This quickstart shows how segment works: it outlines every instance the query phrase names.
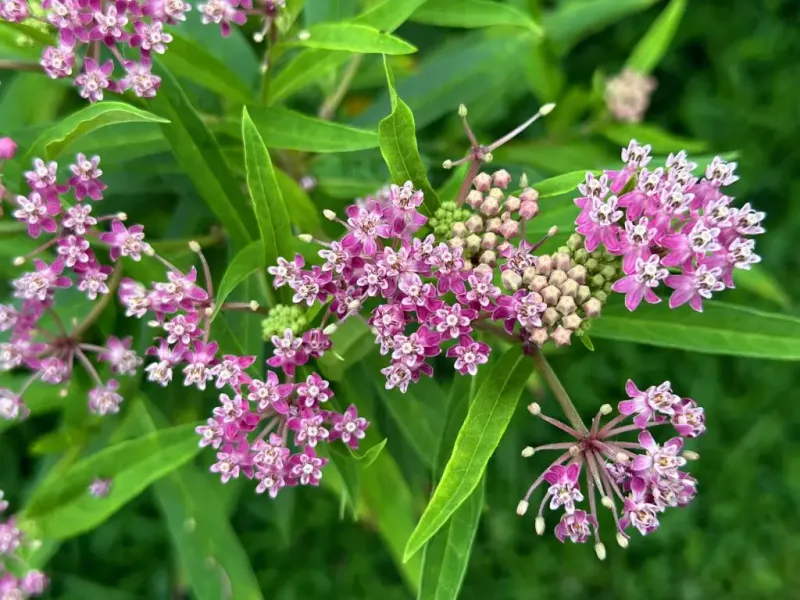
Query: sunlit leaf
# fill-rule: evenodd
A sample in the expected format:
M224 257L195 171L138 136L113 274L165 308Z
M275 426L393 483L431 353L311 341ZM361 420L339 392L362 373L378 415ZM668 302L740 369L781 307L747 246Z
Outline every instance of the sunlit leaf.
M415 187L423 191L425 198L420 210L430 215L439 207L439 199L428 180L425 167L419 155L413 114L407 105L399 98L395 89L394 79L389 64L384 60L392 107L392 113L380 122L379 129L380 149L391 174L393 182L399 185L411 180Z
M633 138L642 143L651 145L653 153L660 154L674 153L684 149L688 153L702 152L708 150L708 144L701 140L688 139L671 133L655 125L643 123L610 123L600 128L600 133L621 147L626 147Z
M212 322L221 309L225 300L231 292L257 270L265 268L263 244L261 239L250 244L237 253L227 267L218 288L214 312L211 318Z
M662 59L677 31L687 6L687 0L671 0L667 6L661 13L635 47L626 64L627 68L646 74L650 73Z
M539 194L539 198L546 198L578 191L576 187L586 179L587 170L582 171L575 171L530 184ZM599 175L599 171L592 171L594 175Z
M516 26L526 28L541 36L541 28L526 14L520 10L507 4L486 0L429 0L412 15L412 20L422 23L446 27L479 28L494 26Z
M455 512L470 496L480 483L488 463L509 423L531 371L531 366L519 349L515 348L506 352L495 365L470 406L467 416L457 438L450 458L446 466L441 480L414 531L407 542L404 554L404 560L411 558L445 525Z
M322 23L312 26L295 40L290 41L291 45L295 45L318 49L350 52L362 54L375 53L389 55L396 55L407 54L416 52L416 48L412 45L399 38L363 24L341 22L339 23Z
M602 316L593 322L590 332L595 341L601 338L624 341L704 353L782 360L800 360L800 319L722 303L717 301L705 301L702 313L697 313L686 305L670 311L665 302L655 305L640 305L635 312L629 312L618 300L603 309Z

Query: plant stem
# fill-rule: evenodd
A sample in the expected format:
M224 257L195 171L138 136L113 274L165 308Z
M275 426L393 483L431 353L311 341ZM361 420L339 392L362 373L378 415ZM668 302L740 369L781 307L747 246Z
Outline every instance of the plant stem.
M95 305L87 317L71 332L71 337L75 340L79 340L83 334L97 319L111 300L116 290L122 275L122 268L119 263L114 271L108 285L109 292L102 297Z
M353 57L343 73L341 80L337 86L329 96L324 101L318 112L319 118L326 120L331 119L344 98L351 85L354 78L363 59L363 55L358 54Z
M553 393L555 398L561 407L565 415L574 428L584 434L588 433L588 429L580 416L566 391L557 376L540 350L534 347L532 355L537 368L544 378Z
M2 59L0 62L0 70L19 71L31 71L36 72L41 70L41 67L38 63L34 62L6 59Z

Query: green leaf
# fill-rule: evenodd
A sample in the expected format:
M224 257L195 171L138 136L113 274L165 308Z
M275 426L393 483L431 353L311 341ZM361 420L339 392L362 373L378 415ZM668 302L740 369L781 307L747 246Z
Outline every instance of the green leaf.
M346 371L365 356L374 346L369 327L359 319L347 319L330 337L333 343L333 348L318 360L318 364L325 378L334 381L339 381L343 379Z
M162 130L179 164L192 181L198 193L213 211L237 248L242 248L257 238L257 226L253 218L253 211L227 164L217 141L201 120L173 75L163 67L158 69L162 82L159 93L148 101L156 113L170 119L171 125L162 125Z
M586 179L587 170L575 171L543 180L531 185L539 194L539 198L546 198L574 192L578 191L576 187ZM601 171L592 171L595 175L599 175Z
M260 240L251 243L244 248L236 255L228 266L224 274L218 289L215 304L215 308L211 318L212 322L215 319L221 309L223 303L233 290L257 270L265 268L263 244Z
M194 423L170 428L133 440L123 442L107 448L75 464L59 477L49 480L37 489L24 512L24 520L33 521L36 530L45 536L60 539L66 539L97 527L143 491L152 483L189 461L199 452ZM88 493L88 488L95 477L112 479L111 491L105 498L95 498Z
M322 23L312 26L296 41L290 41L291 45L296 45L310 48L366 54L404 55L416 52L416 47L395 36L382 32L378 29L362 24L343 22L339 23Z
M734 272L734 282L737 288L745 290L760 297L773 302L784 308L788 308L791 304L791 298L787 293L779 284L775 277L763 268L759 267L754 267L748 270L736 269Z
M456 511L448 524L444 527L426 544L423 557L423 569L418 600L455 600L458 596L466 571L483 504L485 487L485 477L481 484ZM443 468L450 455L459 431L468 411L475 379L470 377L459 376L453 381L449 394L446 423L440 441L434 468L435 480L439 479Z
M225 597L247 600L261 600L263 597L248 557L228 519L218 491L219 482L191 466L187 465L155 483L154 488L157 503L162 513L183 572L195 598L199 600L218 600ZM148 409L142 399L137 399L132 410L141 430L146 433L156 431L151 415L153 408Z
M388 442L388 438L384 438L381 442L366 450L363 455L358 454L357 452L351 449L351 456L360 462L360 468L366 468L372 465L378 458Z
M620 20L629 14L643 10L659 0L588 0L581 2L562 2L556 10L545 15L542 21L542 25L549 38L564 51L568 49L584 38Z
M618 340L705 353L782 360L800 360L800 319L712 301L705 301L703 313L698 313L686 306L671 311L665 305L640 305L635 312L628 312L619 301L606 307L600 317L593 322L591 330L592 337Z
M687 0L672 0L661 13L635 47L627 62L626 67L644 74L649 74L659 63L668 49L681 21L687 5Z
M61 120L57 124L43 132L27 152L21 162L27 166L35 156L48 160L56 159L63 149L79 138L96 130L110 125L133 122L146 123L146 122L169 123L169 120L120 102L107 101L100 103L92 104Z
M44 73L20 72L14 76L13 80L3 86L3 92L0 98L0 123L14 123L14 128L42 124L55 119L68 88L49 78ZM37 102L30 102L29 98L36 98Z
M345 505L349 506L355 519L357 512L357 504L361 497L361 484L359 464L348 450L339 444L334 444L329 446L320 448L320 454L329 456L342 479L344 485Z
M588 334L584 333L583 335L579 336L581 341L583 344L589 351L594 352L595 348L593 343Z
M391 101L392 113L379 123L379 136L381 153L389 169L393 182L399 185L411 180L415 187L423 191L425 199L419 210L431 216L439 205L439 199L428 180L425 167L420 157L417 145L413 115L409 107L398 97L395 87L393 75L385 57L384 62Z
M299 230L306 233L315 234L323 229L319 214L320 212L308 195L293 178L280 169L275 169L275 175L291 221Z
M242 128L242 135L244 143L247 184L254 208L263 246L265 264L269 267L276 264L279 257L290 259L294 255L292 250L293 238L288 212L277 181L270 156L262 138L250 117L246 107L243 109ZM289 294L285 289L282 295L288 302Z
M348 152L378 147L378 137L375 132L344 125L308 116L285 108L273 107L269 108L252 108L248 111L253 122L269 148L292 150L317 153Z
M429 0L412 15L412 20L417 22L445 27L480 28L495 26L517 26L527 28L539 36L543 35L541 29L528 15L516 8L507 4L486 0Z
M609 123L600 130L601 134L620 147L627 147L631 139L635 139L641 143L651 145L655 154L667 154L684 150L688 153L705 152L709 145L701 140L694 140L675 135L655 125L642 123Z
M393 32L409 19L416 10L430 0L383 0L385 1L368 10L355 18L353 22L373 27L383 31Z
M224 63L200 44L173 31L173 40L169 45L169 51L158 57L159 61L168 68L177 76L185 78L238 103L245 104L253 100L254 90L247 85Z
M531 366L519 349L515 348L508 351L500 358L479 390L469 409L467 416L456 440L451 457L446 466L441 480L414 531L408 540L404 553L404 560L410 559L438 532L479 485L489 461L509 423L531 371Z

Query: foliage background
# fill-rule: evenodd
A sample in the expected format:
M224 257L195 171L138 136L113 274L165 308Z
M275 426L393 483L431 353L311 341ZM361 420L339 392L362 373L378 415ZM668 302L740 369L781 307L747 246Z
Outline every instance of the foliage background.
M600 403L619 399L626 377L646 385L670 379L678 393L694 397L707 409L709 432L692 446L702 457L691 469L700 481L701 495L687 510L670 512L657 535L635 540L625 552L608 540L609 559L601 564L590 549L535 536L532 518L518 519L512 509L543 465L538 457L523 462L519 449L550 434L520 409L490 465L486 483L486 503L462 595L464 599L571 598L791 598L800 586L800 518L800 405L796 400L800 374L795 363L701 355L597 339L594 354L579 345L553 356L552 363L580 408L591 414ZM739 151L740 176L736 197L768 212L767 233L758 240L764 268L785 292L768 300L737 289L724 298L798 315L795 298L800 298L796 244L800 215L799 95L800 7L791 0L692 0L667 55L654 72L659 83L647 121L688 139L707 143L707 152ZM368 514L359 524L341 513L337 495L298 488L273 501L253 495L251 485L220 487L211 475L203 475L208 493L220 524L229 519L258 578L264 597L285 600L310 597L409 598L403 578L382 536L400 524ZM422 155L430 162L435 186L446 177L435 165L462 153L465 143L454 109L466 101L480 138L487 141L526 119L547 96L525 76L531 57L514 53L513 27L471 31L407 23L396 34L418 46L421 52L394 62L400 94L416 113ZM49 563L54 597L80 599L179 598L185 592L169 532L152 488L91 533L64 543ZM563 172L614 164L617 147L599 136L578 136L560 120L559 110L580 110L590 99L594 72L615 73L665 3L639 2L643 8L581 39L560 62L566 83L551 121L529 133L499 160L535 180ZM104 147L103 161L125 165L107 169L111 206L146 224L149 234L175 240L211 233L214 220L186 178L160 153L128 162L126 136L142 132L143 125L117 128ZM347 371L357 402L375 401L382 427L419 515L430 485L426 468L406 433L425 444L418 418L440 424L448 379L421 392L401 429L373 388L359 378L369 358ZM45 414L0 434L0 487L17 507L66 448L51 439L50 447L40 441L57 424L56 414ZM3 134L31 131L80 106L76 94L39 74L0 74L0 126ZM328 207L379 186L386 175L377 149L349 154L324 155L310 163L320 185L313 200ZM380 60L366 60L336 120L371 127L388 112ZM210 398L172 386L167 393L145 384L144 391L174 423L198 418L209 411ZM208 28L196 34L235 71L244 71L253 59L241 37L224 42ZM306 19L321 21L351 15L358 2L309 0ZM193 103L207 114L225 115L226 103L197 85L185 84ZM312 115L335 79L292 98L289 105ZM20 255L18 234L3 229L0 250L2 259ZM597 0L542 2L544 9L570 4L590 12ZM83 409L83 397L78 393L64 401L67 416ZM226 251L219 245L210 251L217 270L225 267ZM234 168L237 144L218 131ZM203 452L190 479L210 464L210 452ZM236 325L257 338L258 323ZM510 2L526 10L540 2ZM556 413L556 403L544 399L545 410ZM5 260L0 273L8 277L12 271ZM204 504L204 496L181 501ZM224 578L210 565L211 578Z

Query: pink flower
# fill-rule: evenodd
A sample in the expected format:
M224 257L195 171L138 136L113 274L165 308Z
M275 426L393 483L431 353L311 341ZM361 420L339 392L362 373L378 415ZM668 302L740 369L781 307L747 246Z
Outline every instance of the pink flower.
M84 72L75 79L75 83L79 88L79 94L91 102L103 101L104 91L112 84L109 79L114 69L114 64L112 60L108 60L102 66L98 65L96 61L88 57L84 59Z
M367 255L374 255L378 250L377 239L391 237L391 228L384 221L380 207L373 201L365 207L352 205L346 210L348 217L347 223L349 232L342 240L342 246L351 252L357 253L362 252Z
M114 336L110 336L106 343L106 350L98 356L98 360L110 363L113 372L118 374L127 375L134 375L142 361L130 348L134 339L130 336L122 340Z
M618 409L622 415L636 415L633 420L636 427L645 428L651 423L663 421L665 416L673 416L675 412L675 407L680 402L680 398L672 393L670 381L666 381L658 386L652 386L644 391L640 391L631 379L626 384L626 391L630 399L619 403Z
M249 382L250 378L245 372L256 360L256 356L246 356L224 355L222 361L215 365L212 370L213 374L216 378L215 387L219 389L228 384L236 390L243 384Z
M89 393L89 407L90 411L101 416L118 413L120 405L123 401L123 397L117 393L119 386L118 381L111 379L107 384L92 389Z
M620 228L616 223L622 218L624 213L617 208L618 200L616 196L610 196L605 202L594 198L585 220L578 225L576 231L586 236L585 247L588 252L592 252L602 243L607 250L616 251L619 243L618 238Z
M205 390L206 382L213 379L214 375L212 366L215 361L215 357L218 350L218 343L212 342L207 344L197 341L194 344L194 350L186 352L183 359L187 363L183 370L185 386L195 385L201 390Z
M459 340L458 345L450 347L447 351L446 356L456 358L455 365L456 370L461 374L475 376L480 365L487 363L491 349L487 344L480 342L475 342L470 336L462 336Z
M16 290L14 296L27 300L34 299L45 301L53 289L70 287L72 283L69 278L61 275L65 267L63 259L58 259L50 265L36 258L34 264L36 268L35 272L27 273L12 282Z
M470 333L472 330L471 322L478 316L478 311L469 309L465 309L459 304L445 305L435 311L431 322L434 326L437 332L449 338L456 339L462 335Z
M300 406L307 408L319 408L321 404L327 402L334 394L329 388L330 384L321 378L316 372L307 377L305 382L297 385L296 390Z
M574 543L585 543L591 535L593 529L597 528L596 518L582 510L576 510L571 513L564 513L559 523L555 529L555 536L563 543L568 538Z
M246 22L247 18L244 12L239 11L234 8L235 4L233 4L227 0L208 0L207 4L199 4L197 8L202 14L202 23L206 24L213 23L220 25L222 37L226 37L230 35L231 27L230 23L232 22L238 25L242 25Z
M686 464L686 459L680 456L683 445L682 438L678 437L670 439L662 446L658 445L649 431L642 431L638 438L640 446L646 450L647 454L635 456L630 468L638 475L647 479L651 473L661 478L678 479L678 469Z
M365 437L365 431L369 423L365 418L358 416L356 406L352 404L346 409L345 414L333 413L332 418L333 427L330 433L330 441L340 439L354 449L358 447L359 441Z
M20 208L14 211L13 216L21 222L27 223L28 227L28 233L31 237L36 238L40 235L43 230L49 233L54 233L58 227L53 216L60 214L61 207L57 197L51 195L44 199L38 192L32 192L29 197L21 196L16 196L16 201Z
M659 527L658 514L661 510L654 504L646 501L646 485L643 479L635 477L632 482L632 494L625 498L623 509L624 515L620 522L620 528L625 529L631 525L639 531L642 535L646 535L654 531Z
M289 472L291 477L296 480L302 485L311 485L318 486L322 475L321 469L328 462L326 458L316 456L315 449L307 445L302 453L291 457Z
M551 499L550 504L550 508L554 510L563 506L568 514L575 513L575 507L573 503L583 501L583 496L579 489L578 480L581 470L580 463L573 463L566 467L559 465L552 466L544 475L544 479L551 484L547 494Z
M148 374L148 380L155 382L162 386L166 386L172 381L173 375L173 367L180 363L186 350L185 348L179 345L171 348L167 341L163 339L158 339L158 348L154 347L148 348L147 354L156 356L159 360L148 365L145 370Z
M134 225L128 228L119 220L112 220L111 231L101 234L101 240L111 246L110 254L111 260L116 261L121 256L127 256L131 258L135 261L141 261L141 254L147 254L152 251L150 245L144 242L143 226L139 225Z
M698 406L693 400L685 398L674 405L674 414L672 417L672 423L679 435L691 438L697 437L705 432L705 418L703 408Z
M73 175L68 182L75 190L76 197L79 201L84 199L87 196L93 200L101 200L103 191L107 186L99 180L103 173L98 167L100 159L97 155L89 159L81 153L77 153L75 164L69 166Z
M644 262L640 257L636 261L634 273L626 276L612 284L612 290L626 294L625 305L628 310L634 311L644 299L653 305L662 301L652 290L668 277L668 271L661 267L659 255L652 255Z
M722 269L718 267L710 268L702 264L695 270L687 270L684 275L672 275L666 278L666 285L674 289L669 301L670 308L675 308L688 302L695 311L702 312L702 300L711 298L713 292L721 291L726 285L719 279L722 274Z

